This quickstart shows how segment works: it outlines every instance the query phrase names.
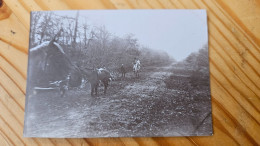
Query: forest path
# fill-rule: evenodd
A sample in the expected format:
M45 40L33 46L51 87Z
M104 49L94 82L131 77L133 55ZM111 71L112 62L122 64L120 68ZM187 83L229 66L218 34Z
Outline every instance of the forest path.
M166 89L165 79L171 75L174 68L173 64L168 66L144 67L140 73L140 77L136 78L133 73L128 73L125 79L120 79L111 82L105 96L103 93L103 87L99 87L99 95L91 97L90 92L89 85L83 88L71 89L62 98L57 91L53 90L38 93L37 96L31 98L27 120L31 125L27 130L34 134L40 135L44 133L42 136L58 137L62 136L71 137L77 136L81 137L90 137L101 136L106 137L129 136L172 135L183 135L187 132L193 131L193 125L194 121L189 119L206 111L195 111L200 105L196 100L187 93L182 90L170 89ZM186 82L182 79L184 83Z
M152 95L156 89L161 88L166 88L165 85L164 80L172 74L171 71L173 69L173 65L175 64L171 64L167 66L165 66L147 67L142 69L140 73L140 77L135 78L133 74L132 74L130 78L126 80L132 80L121 90L118 92L122 92L122 93L130 96L133 95L137 95L141 97L148 97Z

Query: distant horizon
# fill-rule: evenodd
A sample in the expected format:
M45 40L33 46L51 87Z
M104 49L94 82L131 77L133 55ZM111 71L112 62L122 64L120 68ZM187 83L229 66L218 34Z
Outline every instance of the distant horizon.
M133 34L138 41L141 46L145 46L153 50L165 51L166 53L177 61L181 61L187 57L190 53L195 52L202 48L203 46L208 44L207 16L206 10L79 10L79 23L86 23L92 27L102 27L104 26L106 30L114 36L123 37L129 34ZM75 17L77 11L50 11L55 14L64 16Z

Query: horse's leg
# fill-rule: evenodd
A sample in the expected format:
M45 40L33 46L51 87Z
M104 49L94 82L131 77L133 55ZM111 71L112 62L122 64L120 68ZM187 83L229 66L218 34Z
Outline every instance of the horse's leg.
M97 96L97 84L93 83L91 83L91 96L95 95L94 94L94 92Z
M106 84L104 87L104 94L106 94L107 86Z
M61 97L63 97L65 93L65 91L64 87L61 87L60 90Z
M103 81L104 87L104 94L106 94L106 92L108 85L108 81Z
M98 88L98 83L95 87L95 93L97 96Z
M59 85L59 90L62 98L65 94L66 90L68 87L68 82L66 81L62 81ZM67 88L66 89L66 87L67 87Z
M91 87L91 96L93 96L94 88L92 84Z

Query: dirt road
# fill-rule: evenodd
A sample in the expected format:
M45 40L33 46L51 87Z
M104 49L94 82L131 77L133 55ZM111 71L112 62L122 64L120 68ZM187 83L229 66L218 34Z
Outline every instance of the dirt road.
M32 136L37 134L43 137L96 137L100 136L104 137L147 136L169 136L173 135L178 136L190 134L197 135L199 132L203 134L210 125L206 119L208 116L210 104L201 110L201 105L210 103L210 98L202 92L198 92L194 95L184 90L176 89L170 89L166 88L165 80L170 76L175 68L174 64L171 65L162 67L151 67L142 69L139 78L135 78L132 73L128 73L127 77L123 79L118 78L117 80L111 82L106 95L102 95L103 87L100 87L98 96L92 97L90 95L89 85L83 88L74 89L67 92L64 97L60 97L57 91L51 91L39 93L30 99L27 117L27 125L26 129ZM206 128L200 130L200 125L206 125Z

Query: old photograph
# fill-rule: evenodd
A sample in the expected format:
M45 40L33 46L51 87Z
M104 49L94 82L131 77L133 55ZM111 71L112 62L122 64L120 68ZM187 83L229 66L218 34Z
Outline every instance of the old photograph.
M210 85L208 47L208 38L207 15L206 10L76 10L74 11L31 11L30 36L26 98L24 132L25 137L77 138L88 137L160 137L183 136L209 136L213 134L212 123Z

